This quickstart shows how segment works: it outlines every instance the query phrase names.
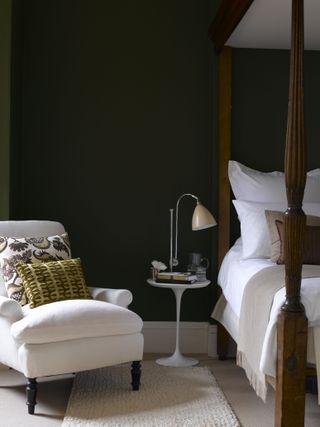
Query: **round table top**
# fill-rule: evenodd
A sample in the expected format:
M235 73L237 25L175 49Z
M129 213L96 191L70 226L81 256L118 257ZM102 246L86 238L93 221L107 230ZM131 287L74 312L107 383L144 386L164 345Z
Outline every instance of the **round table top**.
M161 288L181 289L189 289L202 288L207 286L212 282L209 280L201 281L189 284L171 283L165 283L155 282L155 281L151 279L147 279L147 281L150 285Z

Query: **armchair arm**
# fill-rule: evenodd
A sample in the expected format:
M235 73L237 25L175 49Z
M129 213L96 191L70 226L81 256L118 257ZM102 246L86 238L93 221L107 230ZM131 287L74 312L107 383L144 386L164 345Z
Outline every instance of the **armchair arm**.
M105 288L93 287L89 287L91 294L94 299L107 302L124 307L126 308L132 301L133 297L131 292L126 289L115 289Z
M10 320L12 323L17 321L23 318L23 313L21 305L16 301L7 297L1 296L0 297L0 316L4 317Z

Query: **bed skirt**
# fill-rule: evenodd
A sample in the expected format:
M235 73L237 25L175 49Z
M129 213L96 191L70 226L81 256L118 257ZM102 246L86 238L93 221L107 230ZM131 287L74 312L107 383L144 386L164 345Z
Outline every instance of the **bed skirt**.
M225 328L236 343L238 342L239 320L238 316L234 312L223 295L222 293L212 312L211 317L220 323ZM307 360L309 365L316 366L318 390L320 390L320 327L308 328L308 337ZM252 385L258 396L262 397L264 396L263 400L265 400L267 393L267 386L265 392L261 393L260 385L256 388L253 380L249 378L250 384ZM274 389L275 387L275 378L269 375L265 375L266 383L270 383ZM318 403L320 406L320 394L318 391ZM237 359L239 359L238 355ZM247 369L245 369L246 373ZM250 373L250 366L249 371Z

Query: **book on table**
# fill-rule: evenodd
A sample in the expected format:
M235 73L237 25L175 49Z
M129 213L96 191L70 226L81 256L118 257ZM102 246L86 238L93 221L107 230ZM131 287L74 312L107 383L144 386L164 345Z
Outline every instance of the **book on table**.
M197 281L197 277L196 275L191 273L192 272L161 272L157 274L156 282L163 283L174 283L187 284L191 284Z

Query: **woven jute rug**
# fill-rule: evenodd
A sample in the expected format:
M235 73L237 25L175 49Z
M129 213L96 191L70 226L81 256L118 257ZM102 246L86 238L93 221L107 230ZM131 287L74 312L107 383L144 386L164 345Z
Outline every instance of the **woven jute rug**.
M131 391L131 384L130 365L105 368L80 373L76 375L62 427L184 427L240 427L240 424L215 379L207 367L174 368L161 366L151 361L142 362L141 386L139 391Z

